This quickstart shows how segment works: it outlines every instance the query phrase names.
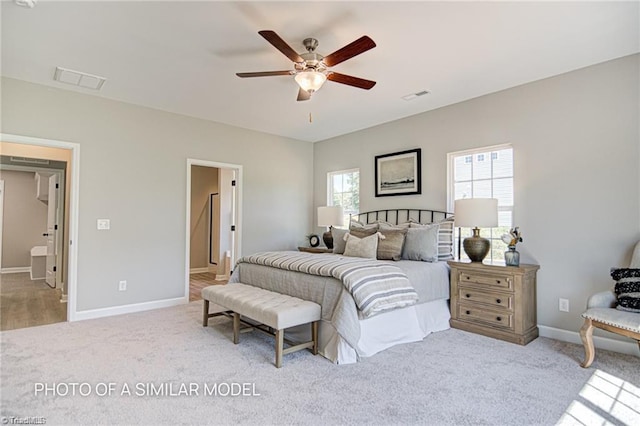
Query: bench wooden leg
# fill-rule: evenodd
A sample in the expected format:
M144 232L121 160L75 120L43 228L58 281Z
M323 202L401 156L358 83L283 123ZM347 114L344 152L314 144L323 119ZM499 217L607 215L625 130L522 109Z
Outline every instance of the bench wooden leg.
M284 341L284 330L276 330L275 337L275 363L277 368L281 368L282 364L283 351Z
M234 311L233 316L233 340L234 344L238 344L239 342L240 326L240 315Z
M593 332L593 328L592 320L588 318L585 318L585 322L580 330L580 335L584 346L585 354L585 361L580 365L584 368L588 368L594 360L595 355L595 351L592 336Z
M211 303L207 300L204 300L203 317L203 326L206 327L208 326L209 312L209 303Z
M318 352L318 321L314 321L311 325L312 329L312 339L313 343L312 352L316 356Z

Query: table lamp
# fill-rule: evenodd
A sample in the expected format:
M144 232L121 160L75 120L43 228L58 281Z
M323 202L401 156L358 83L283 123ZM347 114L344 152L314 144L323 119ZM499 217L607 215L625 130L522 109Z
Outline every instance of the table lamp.
M498 200L491 198L473 198L465 199L455 200L454 211L454 218L455 226L462 227L469 227L473 228L473 235L464 239L463 242L464 251L472 262L482 262L490 250L491 244L490 240L480 236L480 231L479 227L490 228L498 226Z
M342 206L324 206L322 207L318 207L318 227L329 227L329 230L323 234L323 241L328 249L333 249L333 240L331 232L331 226L339 226L343 225L344 219L344 215Z

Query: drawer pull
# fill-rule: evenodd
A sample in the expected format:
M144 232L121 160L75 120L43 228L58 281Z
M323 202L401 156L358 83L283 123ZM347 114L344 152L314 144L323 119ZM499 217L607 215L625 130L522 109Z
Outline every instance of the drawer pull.
M501 321L502 319L499 315L496 319L497 321Z
M469 315L471 314L471 311L470 310L466 310L466 314Z
M471 295L467 293L465 296L466 298L470 298L471 296Z
M500 304L501 303L501 299L497 298L499 299L496 299L496 303Z
M496 283L499 284L501 283L501 280L496 280Z

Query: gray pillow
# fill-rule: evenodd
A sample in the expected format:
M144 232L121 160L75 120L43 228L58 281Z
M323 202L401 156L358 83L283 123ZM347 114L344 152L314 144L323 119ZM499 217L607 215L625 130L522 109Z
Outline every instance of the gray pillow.
M438 242L439 224L425 225L418 227L413 227L408 229L405 239L404 248L402 254L402 259L408 260L432 262L438 261Z
M342 229L332 227L331 232L333 240L333 254L343 254L345 250L346 241L344 239L345 234L350 231L347 229Z
M454 217L452 216L435 223L439 225L438 236L438 260L441 261L449 260L454 258L453 254L454 236ZM423 224L411 223L410 228L418 228L433 225L431 224Z
M396 261L401 259L403 246L405 241L405 235L407 230L403 229L387 230L381 230L379 231L385 238L379 241L377 251L377 259L382 260L394 260Z

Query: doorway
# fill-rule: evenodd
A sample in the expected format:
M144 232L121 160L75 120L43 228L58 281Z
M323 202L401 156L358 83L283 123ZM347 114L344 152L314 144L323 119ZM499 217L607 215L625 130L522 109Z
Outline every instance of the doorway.
M62 321L74 321L76 313L76 265L77 251L72 242L76 239L78 210L77 193L79 186L79 144L5 134L1 134L0 145L2 152L0 167L4 176L22 174L28 178L25 193L33 191L33 200L28 193L26 198L33 202L18 218L7 215L8 203L16 198L8 199L10 189L5 182L2 194L4 209L0 219L0 259L3 288L13 293L8 298L3 296L3 315L12 318L11 324L2 324L10 328L20 328ZM39 209L44 211L44 222L33 227L37 238L26 247L11 245L16 243L7 239L13 228L23 226L27 216ZM8 252L20 254L19 264L11 265ZM13 313L6 309L12 302L23 303L22 307ZM12 194L17 195L21 191L17 186ZM16 250L7 248L7 244L20 248Z
M239 225L241 192L241 166L237 165L199 160L187 159L187 229L186 256L186 294L189 301L200 300L200 289L210 285L225 284L228 280L239 251L240 234L241 230Z

